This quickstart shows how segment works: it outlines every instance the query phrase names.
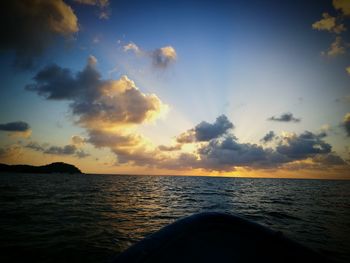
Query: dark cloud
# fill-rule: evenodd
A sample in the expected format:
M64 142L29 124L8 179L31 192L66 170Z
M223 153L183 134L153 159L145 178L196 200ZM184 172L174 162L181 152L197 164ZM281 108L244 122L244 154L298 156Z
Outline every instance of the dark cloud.
M58 146L52 146L45 150L44 149L44 153L48 154L59 155L73 155L76 151L77 150L76 146L72 145L67 145L62 147Z
M61 0L28 0L24 1L20 0L13 0L9 1L3 1L1 5L0 17L0 34L1 38L0 45L0 50L10 50L16 53L15 65L21 68L29 68L33 66L33 59L41 55L48 46L54 42L57 36L61 36L68 38L78 31L78 25L77 18L70 6Z
M234 125L228 120L227 116L223 115L217 117L216 121L212 124L204 121L195 126L195 128L191 129L184 133L180 134L177 138L177 142L180 143L189 143L197 141L198 142L205 141L209 141L212 139L217 138L223 135L229 131L229 130L234 128Z
M201 147L198 151L200 158L201 165L208 169L221 170L231 170L235 167L251 167L262 168L275 167L284 163L288 162L289 159L285 156L271 149L265 149L255 144L245 143L239 143L235 137L229 136L223 139L214 139L210 141L208 145Z
M307 131L306 131L298 136L297 135L289 137L284 138L282 142L276 148L277 152L290 158L293 160L301 160L319 154L326 154L331 153L332 148L331 145L322 140L326 135L325 133L317 134Z
M39 143L35 142L30 142L24 147L38 152L41 152L45 154L67 156L75 156L79 158L83 158L88 156L91 155L87 153L80 149L76 146L72 144L70 144L63 146L51 146L47 144L41 145Z
M39 151L43 152L45 151L45 147L41 145L36 142L30 142L24 147L31 149L35 151Z
M350 136L350 113L347 113L344 117L344 119L342 125L344 128L347 134L347 136Z
M21 121L17 121L19 122L12 122L8 123L0 124L0 131L15 132L24 132L30 130L30 127L28 123Z
M269 131L260 141L264 142L262 143L267 143L273 140L276 136L274 132L273 131Z
M197 125L194 130L195 130L195 134L197 142L198 141L208 141L212 139L216 138L224 134L230 129L234 128L234 126L228 119L225 115L220 115L222 116L217 117L216 121L212 124L208 123L204 121Z
M299 122L302 120L299 118L295 118L292 113L285 113L283 114L278 117L273 116L268 119L268 120L272 121L285 122Z
M322 155L318 155L313 158L313 161L317 163L319 163L330 166L337 165L347 165L347 163L339 156L333 153L329 153L331 154Z
M59 67L56 65L49 66L38 72L34 78L34 83L26 86L26 89L35 92L49 100L66 100L71 101L70 106L74 115L79 116L79 122L85 126L107 125L128 124L137 124L151 119L166 107L161 102L157 96L153 94L143 94L127 76L123 76L118 80L102 80L100 74L95 68L97 61L95 57L89 56L87 66L81 71L74 75L69 69Z
M210 140L201 142L193 153L189 153L185 156L183 165L179 163L179 156L170 160L159 163L159 166L166 167L199 168L217 171L231 171L238 167L242 167L248 169L275 169L296 164L296 161L306 169L325 167L332 165L348 165L341 157L332 152L332 148L330 144L326 143L323 139L328 135L324 132L314 133L306 131L298 135L294 134L284 135L277 137L273 131L265 135L262 141L267 142L273 139L277 140L278 144L276 148L264 148L258 145L249 143L241 143L234 135L225 130ZM204 127L198 124L195 128L189 130L178 137L178 142L198 142L196 135L196 127ZM302 162L307 160L309 162Z

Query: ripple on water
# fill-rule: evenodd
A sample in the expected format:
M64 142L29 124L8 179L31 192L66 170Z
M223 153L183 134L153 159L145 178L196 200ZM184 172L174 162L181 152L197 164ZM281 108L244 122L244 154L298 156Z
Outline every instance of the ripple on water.
M217 211L233 213L280 231L294 239L343 262L350 262L350 181L327 181L305 180L224 178L156 176L126 176L94 175L79 176L71 175L12 175L0 174L0 181L0 244L6 253L0 253L0 262L20 261L23 253L28 261L45 262L81 261L88 262L106 262L126 248L144 237L179 218L203 211Z

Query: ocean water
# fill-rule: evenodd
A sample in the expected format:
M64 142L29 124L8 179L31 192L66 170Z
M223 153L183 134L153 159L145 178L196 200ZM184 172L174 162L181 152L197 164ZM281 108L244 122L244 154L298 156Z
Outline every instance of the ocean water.
M110 262L112 258L129 246L137 241L179 218L203 211L218 211L236 214L282 232L289 237L340 262L350 262L350 181L273 179L223 178L213 177L138 176L50 174L52 175L0 174L0 262Z

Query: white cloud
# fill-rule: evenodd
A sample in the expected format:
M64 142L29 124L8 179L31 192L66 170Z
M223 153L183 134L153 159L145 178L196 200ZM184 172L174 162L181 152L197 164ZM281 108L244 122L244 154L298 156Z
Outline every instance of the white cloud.
M152 62L153 65L158 68L165 68L171 63L177 60L177 54L175 48L171 46L167 46L155 49L156 50L150 51L146 51L142 49L134 43L132 42L131 42L123 46L124 53L125 52L131 51L137 55L141 56L145 56L151 58Z

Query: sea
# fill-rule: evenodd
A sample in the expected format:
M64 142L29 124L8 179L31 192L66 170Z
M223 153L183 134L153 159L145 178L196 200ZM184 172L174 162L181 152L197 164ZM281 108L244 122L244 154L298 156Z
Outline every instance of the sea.
M141 239L178 219L200 212L215 211L238 215L283 233L288 237L325 255L337 262L350 262L350 181L332 180L278 179L228 178L218 177L110 175L28 174L11 174L1 173L0 178L0 262L109 262L124 250Z

